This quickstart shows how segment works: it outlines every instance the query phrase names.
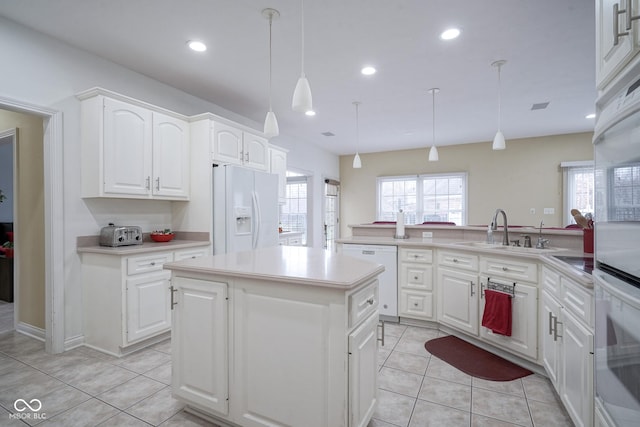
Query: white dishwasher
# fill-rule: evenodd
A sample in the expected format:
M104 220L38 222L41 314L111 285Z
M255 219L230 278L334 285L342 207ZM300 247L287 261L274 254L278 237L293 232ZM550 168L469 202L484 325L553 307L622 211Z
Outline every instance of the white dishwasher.
M342 244L342 254L344 254L384 265L385 270L379 277L379 311L381 315L395 319L388 319L397 321L398 314L397 305L397 246L391 245L348 244Z

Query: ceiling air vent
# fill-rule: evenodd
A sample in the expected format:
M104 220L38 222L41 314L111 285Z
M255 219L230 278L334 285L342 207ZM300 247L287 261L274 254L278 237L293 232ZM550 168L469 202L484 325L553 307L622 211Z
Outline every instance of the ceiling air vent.
M540 103L536 103L532 105L531 110L539 110L546 109L549 104L549 102L544 102Z
M321 133L323 136L331 137L336 135L335 134L329 131Z

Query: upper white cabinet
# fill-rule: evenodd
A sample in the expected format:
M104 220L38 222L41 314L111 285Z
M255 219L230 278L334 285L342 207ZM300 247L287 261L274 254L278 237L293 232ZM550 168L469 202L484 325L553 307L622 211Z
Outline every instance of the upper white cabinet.
M269 172L278 175L278 195L279 203L286 203L286 186L287 182L286 178L287 164L287 153L288 151L280 147L269 144Z
M603 89L640 50L640 21L632 18L640 17L640 0L596 0L596 62L596 81L598 89Z
M82 151L81 164L83 197L105 197L178 200L189 200L189 180L189 126L185 118L165 112L156 111L150 106L134 100L115 99L118 95L98 89L94 89L78 95L81 100L81 125Z
M244 165L251 168L259 170L267 171L269 166L269 144L267 139L265 138L226 124L217 122L212 122L212 157L214 161L225 163Z

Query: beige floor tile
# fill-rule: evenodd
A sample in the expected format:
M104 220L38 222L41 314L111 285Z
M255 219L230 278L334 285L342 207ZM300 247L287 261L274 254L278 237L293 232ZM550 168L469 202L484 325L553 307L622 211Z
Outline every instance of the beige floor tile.
M472 413L498 419L498 420L510 422L521 425L532 426L531 418L526 399L522 397L514 396L510 396L505 394L478 388L474 388L472 392Z
M426 372L426 376L459 383L466 385L471 385L471 376L463 372L434 356L429 359L429 363Z
M427 341L438 337L438 330L436 329L423 328L423 327L408 326L402 336L404 338L412 339L422 341L423 345Z
M375 411L373 417L378 420L393 424L394 426L407 427L416 401L414 398L383 390L378 390L378 403Z
M367 427L396 427L395 425L379 420L372 418Z
M72 427L77 427L96 426L114 416L118 414L119 410L96 399L91 399L58 415L48 419L43 425L49 426Z
M43 395L51 392L59 388L67 387L66 384L46 374L42 374L35 376L30 376L28 381L21 381L11 386L6 386L3 382L0 388L0 405L11 409L16 399L21 398L28 400L35 398L42 400Z
M524 391L521 379L517 379L512 381L491 381L483 379L472 377L472 386L488 390L514 395L520 396L524 397Z
M407 326L398 324L398 323L389 322L385 322L385 339L387 335L388 336L392 336L399 337L404 333L407 328Z
M409 353L427 357L431 355L426 351L424 345L426 340L420 338L416 338L408 336L406 336L406 331L403 336L398 342L394 348L395 351L400 351L405 353Z
M47 419L51 419L57 415L62 413L90 400L91 396L67 385L50 390L44 389L38 394L36 394L37 398L41 401L42 405L41 413L46 414ZM33 423L27 422L31 425L38 424L35 422Z
M412 415L409 427L468 427L470 424L470 414L469 412L429 402L418 400Z
M130 407L153 394L166 387L165 384L143 376L138 376L106 391L98 395L97 398L119 409L123 410Z
M171 363L167 363L144 373L143 375L147 377L160 382L166 385L171 385L172 370Z
M470 412L471 408L471 398L472 388L471 386L429 377L425 377L420 391L418 395L418 399L425 400L438 404Z
M385 362L392 352L392 350L391 349L379 347L378 350L378 359L377 357L378 366L381 367Z
M378 377L378 388L381 389L394 392L412 397L417 397L424 376L418 375L396 369L383 367L379 372Z
M162 365L163 365L171 361L171 356L165 353L149 349L145 349L126 356L122 358L118 366L138 373L143 373Z
M125 412L151 424L158 425L170 418L180 411L184 408L184 404L172 398L170 387L167 387L127 409Z
M384 364L387 367L398 369L408 372L420 375L424 375L428 364L428 358L408 353L405 353L394 351L387 359Z
M483 416L476 414L471 414L471 427L518 427L519 425ZM543 425L539 427L544 427Z
M167 340L162 341L148 348L168 354L171 354L171 339L167 339Z
M379 346L379 348L390 349L388 350L393 350L397 344L400 338L399 336L386 336L385 334L385 338L384 347L380 341Z
M553 403L557 402L556 394L552 384L548 379L539 375L530 375L521 379L524 387L524 391L527 399L538 401L540 402Z
M119 412L118 414L108 419L99 425L99 427L149 427L149 424L130 415L123 412Z
M529 402L529 406L533 420L535 426L548 427L572 427L573 424L565 410L555 402L550 404L531 400Z
M161 427L221 427L214 423L208 421L184 411L180 411L169 419L161 424Z

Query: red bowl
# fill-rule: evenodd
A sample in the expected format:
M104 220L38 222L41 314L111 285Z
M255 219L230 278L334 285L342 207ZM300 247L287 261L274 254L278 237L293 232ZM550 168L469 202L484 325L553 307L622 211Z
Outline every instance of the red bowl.
M175 234L174 233L166 234L161 234L151 233L150 236L151 239L156 242L168 242L172 240L175 236Z

